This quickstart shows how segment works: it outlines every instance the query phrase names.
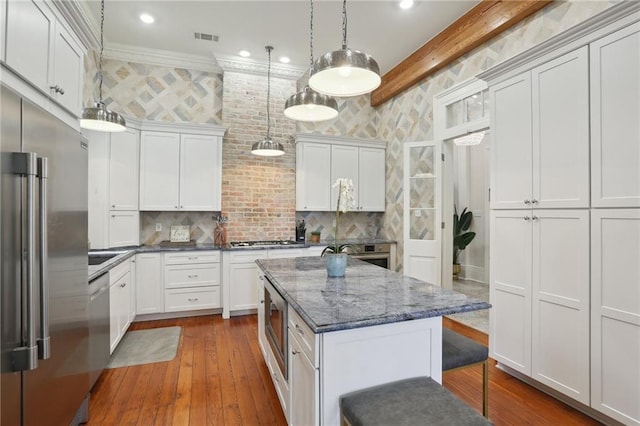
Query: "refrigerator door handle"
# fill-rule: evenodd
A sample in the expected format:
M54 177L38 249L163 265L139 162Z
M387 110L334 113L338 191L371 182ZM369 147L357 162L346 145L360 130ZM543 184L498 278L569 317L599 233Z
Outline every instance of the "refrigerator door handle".
M26 279L22 280L26 302L26 338L23 342L23 346L13 349L13 367L14 371L32 370L37 368L38 362L35 324L34 299L35 251L35 183L37 171L37 158L35 153L13 153L11 166L13 174L24 175L27 184L26 193L26 249L23 254L26 259Z
M48 243L47 210L48 212L47 199L48 163L47 157L37 157L37 163L39 186L39 247L40 269L40 331L41 335L37 338L38 354L38 359L45 360L50 358L49 306L48 257Z

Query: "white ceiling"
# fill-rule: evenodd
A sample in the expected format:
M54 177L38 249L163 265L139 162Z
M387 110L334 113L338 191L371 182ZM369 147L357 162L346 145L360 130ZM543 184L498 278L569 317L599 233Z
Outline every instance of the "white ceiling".
M265 62L267 57L264 46L273 45L272 58L274 63L283 55L291 58L290 66L305 72L309 65L309 0L276 1L268 0L254 1L232 0L187 1L165 0L150 1L136 0L107 0L105 6L105 47L124 45L136 48L160 50L210 58L214 63L216 58L240 59L237 52L244 48L252 53L251 61ZM370 53L377 61L383 74L388 71L478 3L478 0L437 0L417 1L411 10L400 10L397 0L352 0L347 3L348 25L348 47ZM337 0L315 0L314 5L314 57L341 47L342 2ZM100 1L82 0L81 3L95 20L99 23ZM194 31L220 36L218 43L194 39ZM139 15L144 12L155 16L155 23L149 25L141 23Z

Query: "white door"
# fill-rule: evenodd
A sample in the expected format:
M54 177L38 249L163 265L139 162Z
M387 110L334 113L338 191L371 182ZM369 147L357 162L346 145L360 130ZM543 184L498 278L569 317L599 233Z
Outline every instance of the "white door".
M138 192L139 162L138 158L139 146L138 142L139 134L137 130L133 129L128 129L124 132L111 133L110 137L109 172L109 210L127 210L131 211L138 210Z
M141 253L136 255L136 305L138 314L146 314L163 312L164 308L164 288L162 276L162 265L160 253Z
M405 274L437 285L441 285L441 218L442 214L441 191L441 161L442 142L410 142L404 144L404 247L403 266Z
M331 146L326 144L314 143L299 143L296 148L296 210L301 211L332 211L331 202Z
M176 133L154 132L142 132L141 137L140 162L140 210L163 211L178 210L179 200L180 135Z
M53 67L53 85L60 87L63 92L52 93L56 99L76 116L81 114L82 95L80 82L83 77L83 52L64 29L60 23L56 25Z

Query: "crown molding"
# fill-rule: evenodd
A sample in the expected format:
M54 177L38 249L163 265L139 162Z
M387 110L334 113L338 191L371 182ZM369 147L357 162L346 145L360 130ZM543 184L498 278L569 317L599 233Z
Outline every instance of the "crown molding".
M99 48L99 27L86 8L82 3L76 0L53 0L52 2L58 12L59 12L86 49Z
M197 55L193 55L156 49L141 48L133 46L116 43L110 43L105 46L104 53L105 58L129 62L142 63L151 65L191 69L202 71L217 73L222 73L222 69L213 56L209 57Z
M365 146L379 148L386 148L386 141L370 138L357 138L338 136L324 134L317 132L312 132L310 133L297 133L294 137L296 143L309 142L331 144L335 144L364 147Z
M268 64L265 60L264 62L224 55L216 56L218 62L225 72L228 71L244 73L265 76L267 75L268 68ZM286 66L272 62L271 67L271 75L275 77L292 80L297 80L303 75L306 70L293 66Z
M227 131L227 127L211 124L205 124L185 122L166 122L143 119L140 119L122 114L126 122L126 127L142 131L169 132L188 134L196 134L200 135L224 137Z

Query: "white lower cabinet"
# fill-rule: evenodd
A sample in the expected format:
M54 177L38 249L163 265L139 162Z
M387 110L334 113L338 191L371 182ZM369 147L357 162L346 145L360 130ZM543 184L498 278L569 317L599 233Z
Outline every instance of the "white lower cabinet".
M133 284L131 280L130 260L126 260L109 271L110 289L110 351L113 352L126 332L131 322L130 318L131 312L131 297L132 293L131 288Z
M319 425L319 406L318 402L319 366L316 357L316 337L301 319L294 310L289 309L288 335L289 339L289 384L290 388L289 425Z
M174 312L216 308L221 307L220 290L220 251L192 251L188 252L164 253L164 312Z
M492 305L490 343L492 357L501 363L585 404L589 403L589 210L540 210L496 211L491 214L491 301Z
M164 312L164 293L162 260L161 253L140 253L136 255L136 300L137 314L141 315Z
M625 424L640 424L640 241L640 209L593 209L592 214L591 230L592 240L591 244L592 258L591 268L592 280L591 303L591 387L592 391L591 406L609 416Z

